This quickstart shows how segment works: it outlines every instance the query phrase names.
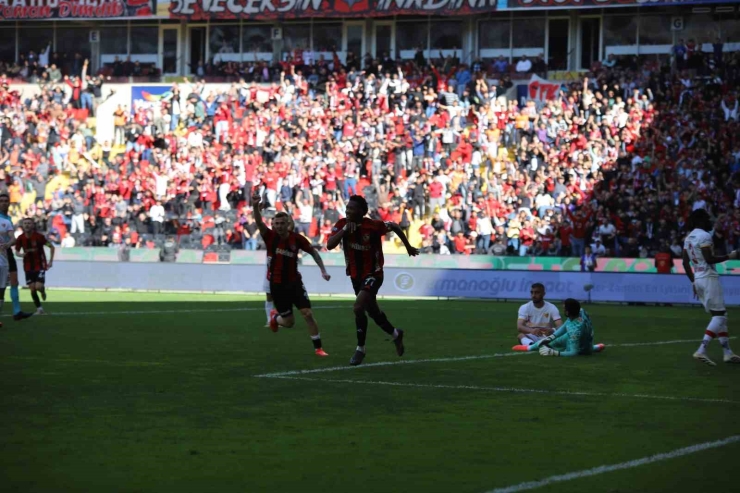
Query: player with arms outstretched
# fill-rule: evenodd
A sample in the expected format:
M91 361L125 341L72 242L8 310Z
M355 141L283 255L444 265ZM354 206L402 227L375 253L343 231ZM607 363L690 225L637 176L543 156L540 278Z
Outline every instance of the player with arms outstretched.
M297 268L298 250L302 250L312 256L321 270L322 276L326 281L330 280L330 276L327 272L320 256L305 237L289 231L290 217L284 212L276 213L272 223L273 229L268 228L262 218L260 209L261 203L260 193L256 193L252 198L253 212L255 220L266 245L269 261L267 277L270 282L270 291L276 308L271 312L270 329L277 333L279 326L292 327L295 323L292 307L296 306L303 316L308 326L310 336L317 356L325 357L329 355L323 350L318 326L313 316L310 301Z
M331 251L342 242L346 264L346 273L351 279L356 298L353 308L355 317L358 344L354 354L349 361L352 366L360 365L363 361L366 353L365 347L369 315L381 329L392 337L398 356L403 356L405 349L403 342L404 332L390 323L386 315L380 308L377 302L377 294L383 282L383 268L384 260L382 248L382 238L391 230L401 239L410 257L419 255L419 250L411 245L398 224L370 219L364 216L368 213L368 204L363 197L355 195L349 198L346 209L346 217L339 220L334 226L326 246Z
M44 313L39 294L44 301L46 300L45 281L45 272L52 267L55 251L55 247L42 235L36 231L36 224L31 218L27 218L22 221L23 233L16 240L15 249L18 254L23 256L24 267L26 283L30 290L32 298L37 309L36 314L40 315ZM50 249L50 258L48 262L47 261L44 249L45 246Z
M265 327L270 327L271 314L274 309L273 298L270 289L270 282L268 277L271 258L270 259L269 252L266 261L266 273L265 278L263 284L263 290L266 296L265 306L266 318L266 323ZM293 233L295 224L292 218L288 216L289 221L288 230Z
M717 366L706 354L707 346L714 338L718 338L724 352L723 359L725 363L740 364L740 356L735 355L730 348L726 312L722 287L715 265L730 260L738 259L737 249L728 255L714 255L712 234L713 224L709 213L704 209L697 209L690 214L688 225L691 231L684 241L683 258L683 265L687 276L692 283L694 294L701 302L706 310L712 317L705 331L704 337L698 350L693 354L694 358L710 366Z
M569 357L583 355L588 355L605 350L604 344L593 344L594 332L590 317L577 300L570 298L564 301L564 312L567 318L564 324L550 335L526 347L527 352L538 351L543 356L558 356Z
M546 293L545 286L541 283L533 283L530 289L531 301L521 306L518 311L517 328L517 336L521 346L528 346L552 334L556 328L560 328L563 323L557 307L544 299Z

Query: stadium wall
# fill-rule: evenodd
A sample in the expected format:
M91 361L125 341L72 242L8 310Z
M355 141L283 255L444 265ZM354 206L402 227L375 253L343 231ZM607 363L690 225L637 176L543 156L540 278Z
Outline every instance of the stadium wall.
M422 268L451 269L492 270L564 271L581 272L580 259L576 257L556 257L469 255L421 255L413 258L405 254L390 254L386 243L385 266L403 269L417 269ZM262 250L255 251L231 250L228 261L209 261L202 250L181 250L177 256L177 264L197 264L266 265L266 252ZM598 258L596 268L597 272L628 273L657 273L653 258ZM118 249L107 248L74 247L58 249L56 253L56 259L62 261L120 262ZM129 261L135 263L150 262L159 263L159 249L130 249L129 254ZM740 261L726 261L716 266L719 274L740 276ZM325 265L344 267L345 260L342 252L321 252ZM680 259L674 259L673 274L683 274L684 270ZM300 259L303 266L314 266L315 262L308 255Z
M625 273L602 273L441 269L415 269L387 268L383 287L381 293L386 296L528 300L531 283L540 282L545 283L548 298L558 300L567 298L588 299L590 294L584 289L591 284L590 299L595 302L626 302L696 304L690 284L684 276L676 275ZM54 288L148 290L159 291L236 292L263 293L264 265L222 265L158 263L92 262L57 261L47 277L47 284ZM304 267L302 271L308 294L344 295L352 293L352 287L343 267L332 266L327 268L332 276L331 282L323 281L317 267ZM740 276L721 276L727 305L740 306Z

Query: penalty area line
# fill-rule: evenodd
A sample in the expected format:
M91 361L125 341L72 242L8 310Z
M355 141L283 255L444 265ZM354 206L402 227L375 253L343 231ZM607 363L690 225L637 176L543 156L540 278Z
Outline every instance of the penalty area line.
M521 483L502 488L496 488L485 493L515 493L540 488L555 483L563 482L598 475L615 471L633 468L662 461L673 459L710 449L717 448L740 442L740 435L734 435L721 440L697 444L678 449L671 451L616 464L599 466L594 468L558 475L551 476L540 480Z
M470 390L494 392L544 394L591 397L612 397L676 401L684 401L704 403L740 404L738 401L719 399L711 399L643 394L610 393L555 390L506 387L494 387L463 385L428 384L366 380L338 379L310 378L289 376L269 377L270 378L277 379L335 383L361 384L370 385L404 387L416 388L450 390Z
M427 363L468 361L475 360L536 354L527 352L509 352L507 353L499 353L484 355L456 357L451 357L433 358L413 360L400 360L365 364L357 366L343 366L303 370L297 370L253 375L258 378L273 378L340 371L356 370L366 368ZM607 350L612 347L631 347L665 345L688 343L699 343L701 340L693 339L688 340L677 340L634 343L612 344L606 344ZM729 339L736 339L734 336Z

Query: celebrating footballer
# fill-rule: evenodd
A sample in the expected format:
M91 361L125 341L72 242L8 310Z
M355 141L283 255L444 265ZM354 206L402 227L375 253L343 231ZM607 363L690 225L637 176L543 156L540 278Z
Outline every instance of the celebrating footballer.
M278 212L272 220L273 230L266 226L261 215L261 198L259 193L255 193L252 198L253 214L261 235L265 242L268 259L267 279L270 283L270 292L273 298L275 309L271 312L270 329L276 333L280 327L292 327L295 322L292 307L295 305L301 313L308 326L309 333L317 356L325 357L329 355L323 350L318 325L313 316L310 300L297 267L298 263L298 250L302 250L312 256L321 270L322 276L326 281L330 280L330 276L327 272L320 256L306 238L290 230L290 218L286 212Z
M354 195L349 200L346 209L346 217L339 220L334 226L327 242L327 249L332 250L342 243L346 264L346 273L351 279L356 298L353 308L354 312L357 332L357 348L349 363L354 366L359 365L363 362L366 352L365 347L369 315L381 329L392 337L398 356L402 356L405 350L403 342L404 332L394 327L377 303L377 294L383 282L383 270L384 260L382 248L382 237L390 231L394 232L401 240L410 256L417 256L420 250L411 246L406 236L397 224L367 218L368 204L362 196Z
M17 253L23 256L24 267L26 283L30 290L33 301L37 309L36 314L45 314L39 296L39 292L44 301L46 300L45 281L45 277L46 271L52 267L55 251L53 244L45 237L36 231L36 225L32 218L27 218L22 221L22 227L23 233L16 239L15 248ZM50 248L50 258L47 263L44 247Z

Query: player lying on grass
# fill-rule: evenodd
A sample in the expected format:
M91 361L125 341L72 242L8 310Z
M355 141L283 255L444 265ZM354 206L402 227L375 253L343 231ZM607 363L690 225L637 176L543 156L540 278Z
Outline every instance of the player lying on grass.
M727 255L715 255L713 248L713 222L708 212L704 209L696 209L689 217L688 226L691 231L684 241L683 264L687 276L692 283L694 294L701 302L706 310L712 317L706 329L705 334L700 346L693 355L694 358L710 366L717 366L706 354L707 345L717 337L723 349L723 359L725 363L740 364L740 356L735 355L730 348L726 311L722 287L715 265L728 260L738 259L738 250L734 251Z
M253 214L261 235L266 245L268 260L268 268L267 277L270 282L270 292L274 300L275 310L271 313L270 328L273 332L278 332L279 326L292 327L295 323L293 312L293 305L297 307L307 324L316 355L324 357L329 355L323 351L318 325L312 313L310 300L297 268L298 250L302 250L312 256L318 265L325 280L330 280L330 276L327 272L320 256L305 237L289 231L289 215L284 212L277 213L272 221L273 230L267 227L261 216L261 198L258 192L252 198Z
M577 300L568 298L564 302L564 311L567 318L564 324L551 335L528 346L515 346L514 350L527 351L537 351L544 356L568 356L588 355L594 352L602 352L605 346L601 344L593 345L593 327L589 316Z

